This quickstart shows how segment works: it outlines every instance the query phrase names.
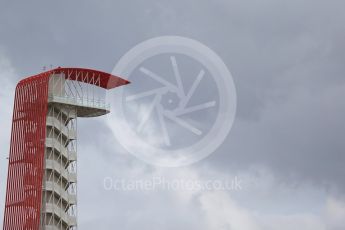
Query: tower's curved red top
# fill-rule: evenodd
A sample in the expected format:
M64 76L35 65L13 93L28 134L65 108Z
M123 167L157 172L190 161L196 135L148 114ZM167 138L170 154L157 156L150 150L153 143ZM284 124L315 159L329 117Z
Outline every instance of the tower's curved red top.
M79 68L71 67L65 68L59 67L54 69L53 69L21 80L19 83L24 83L32 80L43 75L45 75L49 76L52 74L59 74L63 73L65 75L66 79L78 81L87 83L92 84L94 84L88 80L93 76L98 77L101 81L97 83L97 86L107 89L110 89L124 85L129 84L130 82L118 76L112 75L112 74L96 70L84 68Z

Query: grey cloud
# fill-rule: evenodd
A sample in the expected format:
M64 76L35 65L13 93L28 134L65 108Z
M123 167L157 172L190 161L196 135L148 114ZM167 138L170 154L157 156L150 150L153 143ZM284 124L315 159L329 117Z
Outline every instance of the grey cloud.
M238 110L235 123L225 143L210 157L190 167L205 174L215 171L223 175L249 170L252 165L259 165L270 169L276 178L275 187L284 182L301 188L304 183L310 183L315 193L331 193L328 189L335 188L342 197L344 193L344 169L345 104L343 100L345 92L344 64L345 52L344 1L335 0L329 1L282 1L267 0L166 1L70 1L51 2L47 1L25 2L1 0L0 5L0 46L3 56L10 60L16 73L7 77L12 87L21 78L41 71L42 66L81 66L99 69L110 72L121 56L136 44L148 38L164 35L181 35L201 41L219 54L232 72L238 93ZM200 210L200 204L195 201L185 206L179 206L171 193L161 192L154 194L105 192L101 182L105 176L130 176L141 178L156 172L156 168L143 163L127 153L114 138L111 132L104 122L106 118L91 119L79 121L79 177L80 227L84 229L109 229L116 225L124 229L152 229L152 225L159 229L175 229L208 228L199 220L205 216ZM254 201L266 196L258 196L248 200L258 206L265 205ZM306 202L304 208L313 213L315 208ZM266 188L270 197L276 192ZM183 169L172 169L170 173L176 173ZM290 209L285 203L281 210ZM315 203L322 203L317 196ZM86 130L93 130L92 134L87 134ZM1 166L8 162L2 161Z

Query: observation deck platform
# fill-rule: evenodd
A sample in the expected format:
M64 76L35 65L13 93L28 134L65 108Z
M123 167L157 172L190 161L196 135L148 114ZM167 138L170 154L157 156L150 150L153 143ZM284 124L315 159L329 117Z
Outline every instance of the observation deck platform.
M52 103L59 104L63 106L70 106L76 108L77 113L77 117L95 117L104 115L109 113L110 111L110 104L106 103L105 102L101 100L84 98L79 98L68 96L49 95L48 98L48 103Z

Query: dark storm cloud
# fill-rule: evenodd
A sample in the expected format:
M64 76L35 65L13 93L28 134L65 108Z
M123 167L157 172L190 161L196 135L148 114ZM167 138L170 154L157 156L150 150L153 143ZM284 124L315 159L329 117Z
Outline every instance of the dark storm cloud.
M213 155L214 162L227 162L235 167L239 164L244 165L256 162L263 163L273 168L275 172L293 176L303 184L304 178L330 185L336 183L340 188L344 186L343 179L345 171L341 170L341 166L345 161L344 154L345 146L343 140L345 133L345 124L342 118L345 113L345 104L341 98L345 96L345 80L344 76L345 68L341 61L344 56L345 47L341 39L345 37L343 17L340 11L344 6L344 2L332 1L327 3L298 1L282 2L273 1L268 5L247 10L253 14L246 14L246 17L239 17L237 10L230 10L237 18L241 18L241 28L233 32L238 42L234 42L229 45L229 60L234 60L231 66L237 86L239 99L237 120L227 142L222 147L217 154ZM243 42L239 41L243 37Z

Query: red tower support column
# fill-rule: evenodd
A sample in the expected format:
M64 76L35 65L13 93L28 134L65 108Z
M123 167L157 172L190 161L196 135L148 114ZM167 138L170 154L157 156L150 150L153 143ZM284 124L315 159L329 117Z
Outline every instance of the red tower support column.
M47 109L48 78L45 74L19 83L16 88L13 117L9 163L7 185L6 201L3 228L8 229L28 230L27 229L37 230L39 225L42 190L43 162L45 147L46 117Z

